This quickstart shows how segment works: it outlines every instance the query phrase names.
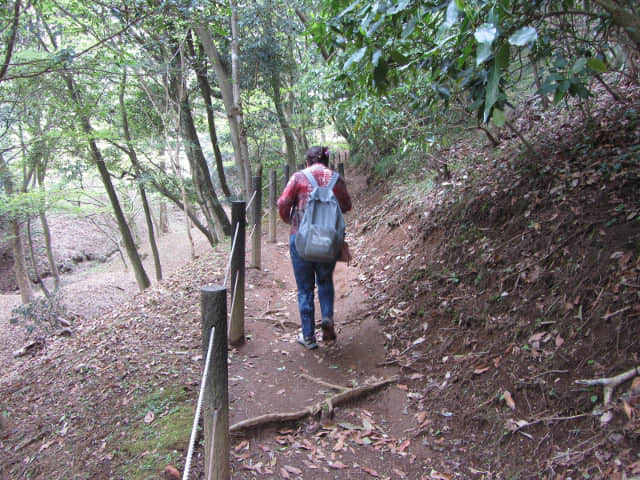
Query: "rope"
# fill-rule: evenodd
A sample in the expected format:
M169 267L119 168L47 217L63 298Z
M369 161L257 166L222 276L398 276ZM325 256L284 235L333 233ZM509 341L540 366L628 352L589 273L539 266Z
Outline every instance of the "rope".
M255 224L252 228L252 229L249 235L247 240L251 240L256 228L256 226Z
M223 285L224 288L226 288L228 279L228 277L231 265L231 262L236 245L236 242L240 225L241 221L236 224L236 227L233 239L232 246L230 253L224 280Z
M203 400L205 387L208 376L209 365L211 356L213 341L215 333L215 327L212 327L210 334L209 343L201 383L198 400L188 447L188 449L184 472L181 480L188 480L190 467L196 436L199 418Z
M249 201L246 206L246 211L250 211L250 207L256 195L257 191L258 190L254 191Z

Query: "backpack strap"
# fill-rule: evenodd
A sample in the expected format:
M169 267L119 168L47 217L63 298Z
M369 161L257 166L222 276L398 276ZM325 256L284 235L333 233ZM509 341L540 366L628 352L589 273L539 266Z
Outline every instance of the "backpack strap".
M314 188L320 188L315 178L311 172L307 169L303 169L302 172ZM325 188L327 188L332 191L341 176L337 172L333 172L332 178L328 184Z
M328 189L333 190L333 189L337 183L340 177L340 176L337 172L333 172L333 175L328 185L327 186Z
M320 187L319 186L315 178L308 169L303 169L302 172L306 177L312 186L312 187L316 188Z

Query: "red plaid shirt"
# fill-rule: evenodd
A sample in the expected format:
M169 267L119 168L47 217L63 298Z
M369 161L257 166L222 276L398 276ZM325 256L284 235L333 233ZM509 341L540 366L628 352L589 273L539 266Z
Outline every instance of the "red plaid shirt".
M278 201L279 214L283 221L291 225L291 234L297 233L298 226L301 220L313 187L304 174L300 170L291 177ZM351 210L352 206L351 200L344 181L341 177L334 188L333 192L337 199L343 213ZM310 167L311 171L319 186L328 186L334 172L320 163L315 163Z

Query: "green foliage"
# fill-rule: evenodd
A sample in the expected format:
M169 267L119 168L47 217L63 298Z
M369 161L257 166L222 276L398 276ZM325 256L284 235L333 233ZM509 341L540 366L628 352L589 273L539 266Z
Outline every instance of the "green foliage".
M193 420L193 401L187 391L181 386L163 388L139 400L135 406L135 421L131 423L126 442L121 444L121 439L125 437L111 439L109 446L123 459L123 476L129 479L144 479L161 475L165 465L174 464L182 460L186 449Z
M441 113L458 104L483 123L492 122L500 128L505 122L505 110L522 89L520 83L533 72L538 72L529 92L552 97L556 103L568 97L589 98L590 79L609 70L615 59L611 47L617 37L613 36L611 17L594 4L556 1L548 2L528 2L497 0L486 2L385 0L377 2L333 0L324 3L324 9L308 31L319 44L332 54L330 79L346 101L340 102L336 115L351 127L358 138L369 136L379 122L401 128L428 111ZM374 97L395 111L404 106L405 121L399 122L390 115L369 115ZM406 102L407 92L417 92L415 102ZM357 149L361 141L357 139L351 144ZM399 139L386 137L394 145Z
M61 319L66 319L69 315L65 307L59 294L56 294L51 297L39 299L30 303L21 305L13 309L9 321L13 325L21 325L26 330L27 335L39 339L45 339L57 330L61 328Z

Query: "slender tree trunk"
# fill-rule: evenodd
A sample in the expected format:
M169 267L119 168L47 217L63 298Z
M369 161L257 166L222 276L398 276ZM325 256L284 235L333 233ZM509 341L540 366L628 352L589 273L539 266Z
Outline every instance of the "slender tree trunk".
M295 139L293 133L286 116L281 94L281 81L280 74L276 69L271 75L273 94L273 99L279 121L285 140L287 160L288 165L291 172L296 171L296 150Z
M35 253L35 249L33 241L33 235L31 227L31 220L28 218L26 222L27 232L27 243L29 255L31 266L35 280L46 298L50 298L51 294L47 288L39 272L36 254Z
M200 89L201 95L205 104L209 134L215 158L218 177L222 191L226 198L230 198L231 194L225 175L222 157L218 142L215 124L214 110L211 99L212 95L211 88L208 80L206 64L206 57L203 59L203 49L200 43L197 54L190 34L187 39L192 59L192 65L195 71Z
M242 156L242 166L244 170L245 181L247 182L247 195L252 195L252 177L250 165L247 137L243 119L243 114L240 90L240 50L239 43L240 37L238 21L238 11L237 0L229 0L229 4L231 8L231 69L233 100L233 109L238 127L240 145Z
M9 238L14 262L14 269L16 282L20 291L21 299L22 303L28 303L33 301L34 297L30 282L28 277L20 225L18 218L14 217L10 217L8 221ZM4 159L0 155L0 180L4 185L4 190L9 197L14 194L14 188L12 178Z
M78 114L82 129L86 136L91 156L98 170L99 174L112 206L113 210L122 238L127 255L132 265L138 286L141 291L150 286L150 282L139 255L130 229L127 223L109 173L101 153L94 138L95 136L91 125L88 118L83 112L85 108L80 99L72 78L67 74L63 74L69 93Z
M183 211L185 222L185 227L190 247L190 250L192 261L196 256L195 246L191 232L191 225L189 213L189 206L181 170L180 165L180 142L176 140L176 150L175 155L172 160L175 175L178 177L180 184L181 195L183 206L184 206ZM215 242L211 235L210 240L211 245L214 246ZM207 229L207 233L211 234Z
M232 77L229 73L227 67L220 56L212 36L205 24L197 24L194 28L213 67L222 95L223 102L228 119L235 159L243 187L243 196L247 201L251 193L251 173L246 134L243 123L241 104L235 102Z
M173 52L172 64L174 68L170 76L171 87L169 92L174 102L178 105L179 113L179 129L190 165L192 178L197 195L199 204L204 214L212 234L217 242L226 235L230 235L231 228L229 220L219 201L211 180L210 172L202 150L193 118L189 101L183 85L184 81L178 72L184 71L184 67L181 63L182 54L180 48L175 44Z
M217 231L218 241L231 233L231 227L230 222L220 203L214 190L206 160L203 154L191 112L190 106L186 100L182 105L181 112L181 129L183 137L185 140L185 149L187 157L191 166L192 176L200 204L213 231Z
M55 261L53 254L51 236L50 230L47 217L45 211L40 211L39 216L43 232L43 239L44 239L47 257L50 270L54 279L54 290L59 290L61 281L58 267Z
M141 181L141 170L135 149L132 144L128 121L128 118L124 101L124 95L126 83L126 71L122 77L122 83L119 95L119 102L121 110L122 120L123 134L127 147L127 153L134 169L138 188L145 216L149 242L154 262L156 278L158 281L162 280L162 273L160 257L155 237L153 221L145 189Z
M23 241L19 221L15 218L11 218L9 221L9 229L10 241L14 262L14 268L16 279L20 292L22 303L25 304L33 301L34 297L27 271L25 260L25 254L23 246Z

